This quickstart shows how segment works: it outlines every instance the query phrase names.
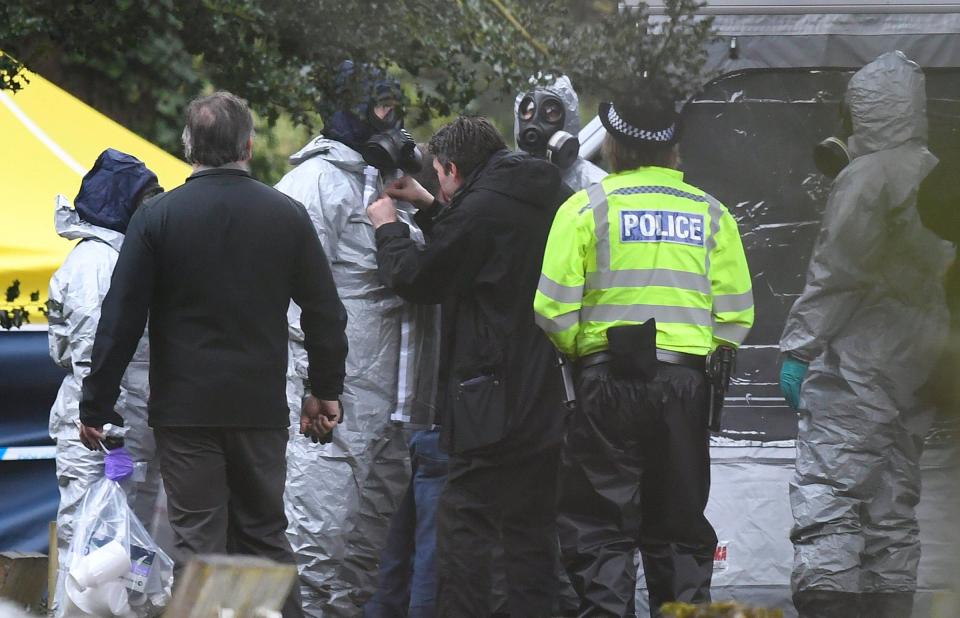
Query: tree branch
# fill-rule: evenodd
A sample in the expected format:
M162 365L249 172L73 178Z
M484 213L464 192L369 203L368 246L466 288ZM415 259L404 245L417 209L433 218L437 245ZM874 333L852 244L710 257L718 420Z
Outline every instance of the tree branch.
M501 0L490 0L490 3L494 5L499 11L522 35L529 43L544 55L549 55L549 50L544 44L532 36L516 18Z

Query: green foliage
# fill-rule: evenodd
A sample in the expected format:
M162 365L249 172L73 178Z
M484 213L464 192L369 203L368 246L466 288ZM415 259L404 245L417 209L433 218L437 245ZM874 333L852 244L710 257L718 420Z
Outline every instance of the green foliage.
M702 3L695 0L672 0L665 3L665 15L651 16L643 2L624 13L613 11L602 13L595 19L582 22L559 14L543 33L543 39L553 50L557 50L561 64L552 64L569 75L579 90L599 95L604 98L644 91L651 95L676 100L685 98L701 86L701 70L706 59L705 43L712 37L712 18L698 17L697 12Z
M186 102L210 84L242 95L270 126L285 112L295 124L317 128L318 120L359 96L356 88L338 89L335 70L343 60L390 70L402 77L409 93L411 125L466 110L478 97L507 97L527 88L529 76L542 68L566 72L580 91L606 96L636 87L678 98L698 87L711 22L695 17L698 3L692 0L667 0L668 15L651 18L642 4L624 14L613 0L432 0L372 0L354 3L335 0L7 0L0 7L0 48L10 56L0 56L0 89L16 90L21 65L33 69L171 152L179 153L180 114Z
M203 80L195 65L193 51L187 50L181 33L187 28L173 0L108 0L99 2L44 0L8 0L0 5L0 47L15 63L13 67L0 65L0 83L4 88L16 74L12 70L24 66L41 74L113 118L172 151L178 148L180 112L185 103L203 87Z
M251 168L252 174L259 180L271 185L276 184L289 169L288 156L301 148L307 141L312 136L305 125L294 125L288 114L281 114L271 127L265 119L257 117L255 124L256 131Z

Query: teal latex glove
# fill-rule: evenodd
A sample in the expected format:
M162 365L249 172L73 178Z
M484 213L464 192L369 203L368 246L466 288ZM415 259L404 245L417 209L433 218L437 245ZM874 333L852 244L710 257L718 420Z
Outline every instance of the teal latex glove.
M790 407L795 410L799 410L800 400L800 392L808 367L807 363L788 355L785 358L782 364L780 374L780 386L782 394Z

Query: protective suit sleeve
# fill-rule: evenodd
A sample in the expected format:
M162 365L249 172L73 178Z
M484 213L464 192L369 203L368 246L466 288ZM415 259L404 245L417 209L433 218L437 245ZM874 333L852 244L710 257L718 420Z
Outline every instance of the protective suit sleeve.
M300 308L295 302L291 301L287 311L288 326L289 374L298 377L302 380L308 378L308 362L306 353L304 347L304 335L300 325Z
M749 333L754 321L754 305L751 276L736 221L723 207L716 236L716 241L711 250L709 274L713 299L712 314L714 325L713 341L714 347L721 345L730 345L736 348L743 343Z
M580 327L580 318L588 252L595 251L595 237L592 213L583 208L587 202L586 192L576 194L559 209L552 224L545 250L541 274L534 300L535 319L538 325L561 352L570 357L576 357L576 342Z
M70 310L63 301L65 296L63 288L67 283L61 279L61 274L58 270L51 279L49 286L48 299L48 352L55 365L71 371L70 346L71 327L68 322Z
M401 222L384 224L376 230L378 270L383 281L400 296L407 301L420 304L438 304L452 292L472 286L488 250L484 222L476 222L466 201L440 219L434 221L427 246L421 250L411 238L409 227Z
M882 174L869 174L854 164L847 168L837 179L829 198L820 233L808 268L806 286L790 311L780 342L781 351L809 363L820 355L829 341L843 329L872 280L871 273L875 273L883 251L887 222Z
M83 382L79 419L87 426L98 427L108 423L123 426L123 418L113 410L120 392L121 379L137 348L138 343L144 332L154 289L155 255L148 227L152 209L145 204L132 216L113 274L109 290L104 298L92 352L91 371Z
M321 399L334 400L342 393L348 344L345 332L347 316L335 286L328 262L305 209L299 208L303 218L302 234L300 241L300 253L294 276L293 300L301 308L300 323L303 336L303 343L307 353L312 393Z
M100 315L101 303L108 290L110 277L109 262L102 260L85 260L80 264L69 263L68 268L62 268L51 281L49 297L55 301L48 315L48 339L51 358L60 366L72 372L79 384L86 377L90 369L93 346ZM101 247L91 246L79 246L74 250L89 255ZM98 241L84 241L91 244Z

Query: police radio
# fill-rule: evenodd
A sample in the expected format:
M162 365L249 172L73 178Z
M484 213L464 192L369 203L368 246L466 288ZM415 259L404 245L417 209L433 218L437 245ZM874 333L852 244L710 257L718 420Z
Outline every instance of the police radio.
M564 405L568 410L572 410L576 408L577 404L575 385L572 368L570 362L562 353L557 352L557 360L561 373L561 377L564 390Z

